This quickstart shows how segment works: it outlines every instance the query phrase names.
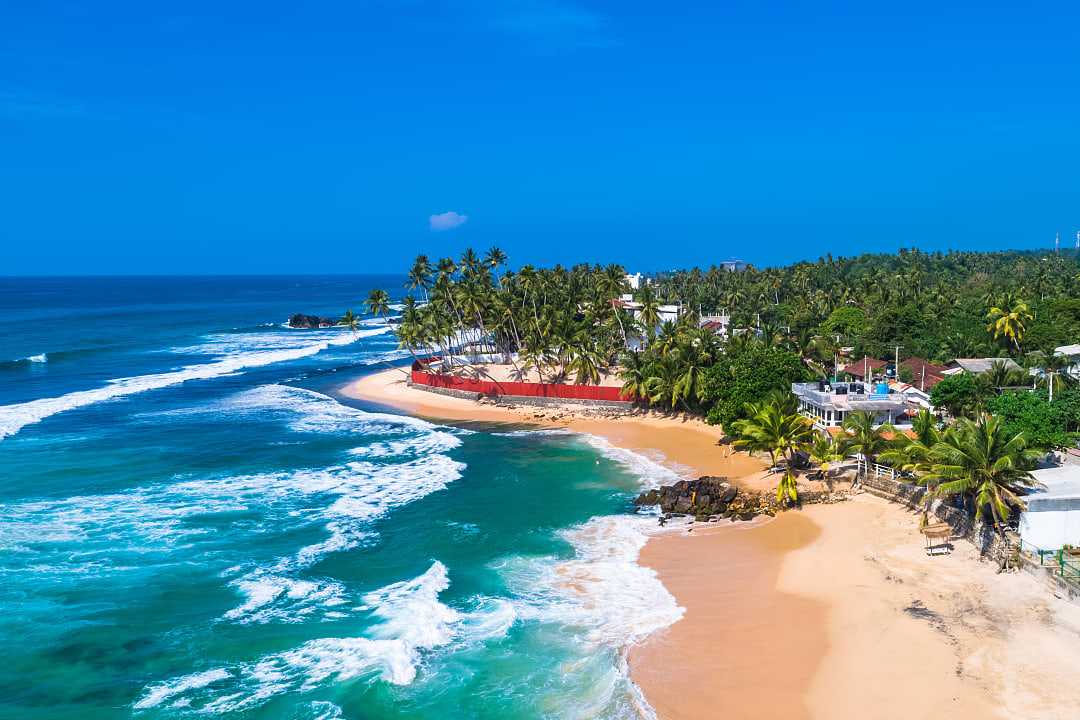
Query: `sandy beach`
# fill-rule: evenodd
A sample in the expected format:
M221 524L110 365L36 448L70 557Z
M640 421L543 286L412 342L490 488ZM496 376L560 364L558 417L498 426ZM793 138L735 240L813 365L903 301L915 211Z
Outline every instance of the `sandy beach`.
M864 493L845 503L812 506L753 524L697 525L692 532L665 533L648 541L639 562L653 569L686 612L683 619L630 650L631 673L661 718L870 718L878 720L1008 717L1059 720L1075 719L1080 702L1080 671L1075 660L1080 641L1080 607L1057 598L1035 578L1025 573L996 574L996 564L981 561L973 545L958 540L952 555L926 556L915 512ZM724 475L763 484L760 460L726 450L720 432L696 419L643 415L610 419L589 417L571 410L509 409L407 388L403 372L389 370L350 383L341 393L429 418L457 421L536 423L604 436L613 444L646 454L688 474Z
M517 406L506 407L438 394L407 386L405 371L388 369L351 382L337 390L341 395L394 408L422 418L463 422L495 422L536 424L600 436L619 447L639 452L689 477L705 475L727 476L750 486L775 484L775 479L762 479L764 462L745 453L736 452L722 442L725 436L718 428L693 417L640 413L614 419L599 416L584 406L569 404L558 407Z

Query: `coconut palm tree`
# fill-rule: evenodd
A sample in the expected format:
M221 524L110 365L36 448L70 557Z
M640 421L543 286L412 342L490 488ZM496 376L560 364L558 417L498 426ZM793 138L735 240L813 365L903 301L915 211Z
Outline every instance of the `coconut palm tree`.
M733 423L732 431L736 439L734 444L736 448L769 453L771 465L775 465L778 457L788 459L798 450L812 441L814 431L810 419L796 412L791 412L791 408L774 397L757 406L750 406L751 416Z
M642 306L640 313L640 322L644 325L649 341L653 339L656 329L660 322L659 309L660 303L655 293L650 285L645 285L641 290L639 294L639 301Z
M962 419L954 426L948 429L932 449L933 462L930 471L919 480L931 486L935 496L961 496L967 504L972 503L979 512L988 513L997 528L1002 530L1014 511L1025 509L1025 504L1021 497L1022 492L1037 485L1029 470L1033 465L1036 455L1028 450L1023 433L1009 434L1000 418L983 413L977 420Z
M493 245L485 254L484 262L493 270L495 270L507 262L507 255L499 248Z
M370 314L376 317L386 315L390 312L389 303L390 299L388 294L385 290L379 289L372 289L365 303Z
M420 290L423 292L425 301L427 298L427 293L431 283L432 268L429 259L425 254L420 254L415 258L414 262L407 275L407 280L405 287L411 290Z
M889 424L875 425L875 415L871 412L863 411L852 412L844 419L842 426L848 434L842 440L844 448L847 453L857 453L862 455L865 461L864 466L864 471L868 469L869 465L876 462L877 456L891 447L891 437L898 435L895 428Z
M626 352L622 355L619 365L619 376L624 381L620 392L622 397L633 400L639 399L648 400L648 390L646 385L650 375L649 363L642 354L633 352Z
M351 309L347 309L340 320L338 324L342 326L347 327L355 333L357 330L359 323L359 318L355 315Z
M1008 297L998 304L990 308L985 318L990 321L987 327L987 331L992 333L995 341L1004 336L1012 344L1019 353L1026 330L1026 323L1035 319L1027 303L1020 298Z
M824 477L827 477L833 463L843 460L845 455L839 443L830 435L823 433L817 433L810 444L806 448L810 462L818 466Z

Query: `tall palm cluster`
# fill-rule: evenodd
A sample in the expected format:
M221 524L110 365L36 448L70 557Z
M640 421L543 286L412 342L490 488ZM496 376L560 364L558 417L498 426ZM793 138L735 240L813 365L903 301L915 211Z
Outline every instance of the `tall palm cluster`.
M661 323L657 331L658 318L649 314L650 303L655 303L654 296L647 287L641 294L640 324L646 329L644 333L645 346L640 352L625 352L622 357L619 372L623 381L622 392L625 397L633 398L658 408L672 410L701 411L703 399L702 374L715 363L722 350L719 337L710 330L700 327L696 313L686 311L677 321Z
M494 247L481 257L468 248L457 261L447 257L434 263L425 255L418 255L407 275L407 291L396 332L400 345L415 356L426 353L442 355L453 364L467 364L473 355L501 354L522 377L534 369L542 381L555 382L570 378L579 383L600 383L601 377L615 362L635 321L617 300L626 289L625 270L619 265L600 266L582 265L541 269L526 264L516 271L505 269L507 255Z
M921 411L914 420L911 434L903 433L888 425L876 425L871 413L855 412L846 417L842 432L834 437L816 431L809 419L799 414L790 395L776 394L747 408L747 417L734 423L732 428L736 447L752 452L768 453L771 472L781 462L783 472L777 486L777 501L798 501L796 465L805 460L827 474L830 464L845 457L858 454L866 460L864 467L880 462L910 475L929 488L928 498L955 497L969 510L979 512L1001 529L1018 510L1024 509L1023 493L1037 484L1029 473L1037 458L1021 433L1009 433L999 418L985 414L973 419L964 418L944 429L929 411Z
M842 344L881 358L891 354L892 346L902 344L904 354L939 360L1007 354L1020 355L1026 348L1075 342L1080 329L1080 260L1074 252L927 253L902 249L897 255L864 255L848 258L823 257L817 261L763 269L750 268L735 272L717 267L674 272L660 278L656 290L663 300L684 303L705 313L727 311L736 326L758 328L768 334L777 328L792 336L830 334ZM848 308L856 309L861 322L836 326L836 311Z

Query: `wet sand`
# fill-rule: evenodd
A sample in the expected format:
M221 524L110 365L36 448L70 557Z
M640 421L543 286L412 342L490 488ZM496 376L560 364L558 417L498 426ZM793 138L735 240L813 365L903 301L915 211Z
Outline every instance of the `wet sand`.
M523 423L562 428L603 437L615 446L639 452L689 477L704 475L726 476L749 485L762 481L764 462L745 453L735 452L723 442L724 436L720 429L694 417L640 413L616 418L602 417L586 406L567 404L553 407L521 406L509 408L408 387L404 371L388 369L353 381L338 389L340 394L393 408L427 419L467 422L488 422ZM767 484L773 486L776 479L768 479Z

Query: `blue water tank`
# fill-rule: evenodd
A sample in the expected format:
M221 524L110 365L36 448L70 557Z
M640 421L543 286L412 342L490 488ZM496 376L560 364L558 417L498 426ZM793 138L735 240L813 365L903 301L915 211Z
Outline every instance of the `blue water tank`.
M875 387L875 393L884 395L888 394L889 390L887 383L881 382L883 383L877 383Z

